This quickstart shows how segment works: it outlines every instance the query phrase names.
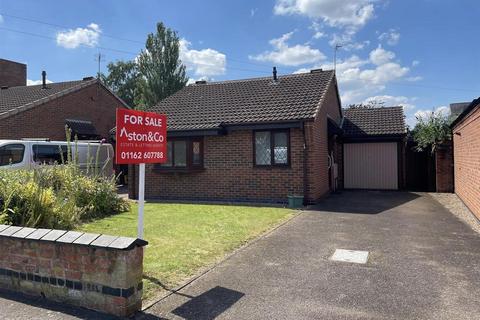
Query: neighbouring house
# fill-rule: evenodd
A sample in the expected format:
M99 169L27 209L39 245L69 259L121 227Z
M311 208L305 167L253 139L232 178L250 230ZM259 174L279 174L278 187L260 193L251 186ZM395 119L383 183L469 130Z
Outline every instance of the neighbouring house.
M454 184L455 192L475 215L480 219L480 97L471 102L457 118L452 122L451 127L453 132L454 168Z
M274 202L285 202L290 195L303 196L306 203L314 202L326 195L336 187L336 172L342 172L339 150L340 125L342 114L336 78L333 71L320 70L300 74L277 76L275 69L272 77L208 83L204 81L199 81L182 89L153 107L152 111L166 114L168 118L168 162L161 165L147 165L145 190L147 198L180 200ZM130 197L136 197L138 183L130 178Z
M43 138L48 138L52 140L65 140L65 126L67 125L79 139L98 139L111 137L109 132L115 125L116 108L128 108L128 106L99 81L91 76L82 80L53 83L47 83L46 74L42 72L42 85L26 86L26 65L0 59L0 139Z
M343 184L344 189L367 189L390 190L404 189L405 185L406 166L405 161L406 129L403 106L395 107L367 108L352 108L344 109L344 117L341 127L343 131Z

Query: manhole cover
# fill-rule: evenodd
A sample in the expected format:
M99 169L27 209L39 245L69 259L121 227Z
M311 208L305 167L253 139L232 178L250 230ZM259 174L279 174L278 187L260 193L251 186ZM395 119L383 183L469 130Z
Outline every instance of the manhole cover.
M337 261L354 263L365 264L367 263L368 259L369 252L367 251L350 250L340 249L336 249L334 253L331 257L330 260Z

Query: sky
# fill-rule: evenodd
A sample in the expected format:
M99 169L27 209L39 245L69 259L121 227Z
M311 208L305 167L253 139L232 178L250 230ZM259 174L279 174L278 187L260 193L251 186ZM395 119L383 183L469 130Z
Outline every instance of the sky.
M333 69L336 50L336 73L343 106L371 101L383 102L385 106L404 105L408 125L414 126L416 117L431 111L446 112L449 103L468 101L480 96L480 50L478 18L480 14L480 2L476 0L248 0L237 1L213 0L194 1L130 0L35 1L19 0L0 0L0 58L27 63L29 84L39 83L42 70L46 70L48 80L55 82L79 79L96 74L98 69L98 55L101 54L100 69L105 73L107 63L119 60L131 60L143 49L147 33L154 32L157 21L161 21L177 32L180 39L181 58L192 81L199 80L216 81L271 76L273 66L277 67L279 75L303 72L318 68Z

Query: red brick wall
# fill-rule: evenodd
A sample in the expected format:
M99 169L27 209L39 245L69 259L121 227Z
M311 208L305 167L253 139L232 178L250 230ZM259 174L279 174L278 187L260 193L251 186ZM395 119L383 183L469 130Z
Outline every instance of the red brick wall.
M52 140L65 140L65 119L75 119L91 121L96 128L99 135L104 138L109 138L109 130L115 126L115 118L116 108L123 107L120 101L101 86L95 84L93 85L51 101L41 105L14 115L0 121L0 139L41 138L49 138Z
M71 304L120 316L128 316L141 309L143 287L142 283L143 269L143 247L135 247L124 250L69 243L62 243L51 240L38 240L18 238L14 236L0 236L0 245L2 252L0 259L0 287L32 295L39 296L55 301Z
M478 218L480 218L480 104L471 113L455 126L453 130L454 157L455 192Z
M0 59L0 87L3 86L11 87L16 86L26 86L26 65L8 60Z
M254 166L253 151L253 130L234 131L224 136L204 136L204 171L191 173L167 173L155 170L153 165L146 166L146 198L155 198L189 200L255 201L262 202L287 202L287 195L303 195L303 132L299 129L290 129L291 167L273 167L263 168Z
M453 192L454 187L453 168L453 155L452 144L451 143L442 145L437 148L435 156L436 174L436 192Z
M309 201L314 201L318 200L329 193L328 151L328 137L327 116L334 120L339 124L341 117L338 98L335 84L330 87L325 96L323 105L318 111L315 121L306 124L307 150L308 155L307 168L308 183L307 192ZM339 166L338 170L343 172L341 159L336 159Z

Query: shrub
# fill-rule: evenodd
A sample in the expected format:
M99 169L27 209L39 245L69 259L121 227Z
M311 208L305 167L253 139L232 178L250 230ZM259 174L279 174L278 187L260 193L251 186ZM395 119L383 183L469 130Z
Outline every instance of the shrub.
M73 163L65 165L41 166L29 171L23 170L0 170L0 223L4 223L23 226L50 228L72 229L80 222L122 212L129 211L129 202L117 196L114 177L110 178L99 176L85 176Z

